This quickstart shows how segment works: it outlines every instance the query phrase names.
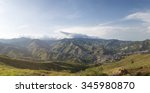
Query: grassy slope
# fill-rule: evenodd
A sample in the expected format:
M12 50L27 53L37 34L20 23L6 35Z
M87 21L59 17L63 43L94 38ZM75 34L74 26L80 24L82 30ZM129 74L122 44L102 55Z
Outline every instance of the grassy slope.
M55 62L47 63L43 63L31 62L19 60L13 59L11 59L7 57L0 56L0 75L72 75L73 72L76 72L81 70L87 68L86 66L80 64L70 63Z
M0 64L0 75L3 76L47 76L51 75L49 76L58 75L64 75L62 76L68 75L72 75L70 73L66 71L67 72L64 71L60 72L52 71L40 70L36 70L24 69L20 69L9 66L2 64Z
M150 75L150 54L145 54L139 55L141 54L135 54L137 55L132 55L125 58L120 61L111 63L104 64L100 66L89 68L85 70L80 71L80 72L73 73L73 72L81 70L82 66L85 69L85 66L77 64L62 63L58 63L60 62L53 64L55 63L37 63L27 62L27 64L25 64L25 61L16 60L14 59L10 59L2 57L0 57L0 75L9 75L14 76L19 75L23 76L24 75L29 76L27 75L32 76L37 75L35 76L44 75L51 75L55 76L57 75L61 76L70 75L95 75L93 76L100 75ZM23 67L21 66L24 66L28 69L26 69ZM11 63L15 62L15 65ZM18 63L20 62L24 64L22 64ZM125 72L120 72L123 71ZM41 65L43 66L40 66Z
M124 59L123 59L120 61L112 63L108 63L100 66L87 69L85 71L81 71L78 75L150 75L150 54L135 54L137 55L132 55L127 57Z

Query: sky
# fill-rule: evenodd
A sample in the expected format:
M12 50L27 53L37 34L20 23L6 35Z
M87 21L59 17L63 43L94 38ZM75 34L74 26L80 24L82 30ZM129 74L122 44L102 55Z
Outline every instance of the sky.
M43 38L60 38L81 37L94 37L106 39L132 40L141 40L150 39L150 0L0 0L0 38L16 38L20 37Z

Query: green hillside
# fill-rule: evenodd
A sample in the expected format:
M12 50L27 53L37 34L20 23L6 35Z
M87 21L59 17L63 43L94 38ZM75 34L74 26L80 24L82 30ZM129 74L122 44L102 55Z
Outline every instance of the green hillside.
M138 76L145 75L150 75L150 54L133 54L135 55L128 56L121 60L116 62L106 63L95 65L88 66L75 63L54 62L48 63L41 63L29 62L20 60L12 59L5 57L0 57L0 75L9 76L7 75L14 76L53 76L63 76L67 75L80 76L103 76L108 75L112 76L117 75L121 76L124 75L135 76L140 75Z
M66 71L60 71L62 72L54 71L40 70L36 70L24 69L20 69L9 66L2 64L0 64L0 76L50 76L63 75L63 76L68 75L72 75L72 74Z
M60 62L41 62L43 63L39 62L30 62L21 60L11 59L7 57L1 56L0 57L0 75L32 75L30 76L35 75L39 75L37 76L42 75L73 75L70 73L74 73L87 68L88 67L81 64L74 63Z
M134 54L136 55L132 55L125 58L120 61L111 63L106 63L100 66L86 69L85 71L81 71L78 75L112 75L110 76L115 75L135 75L133 76L138 75L150 75L150 54Z

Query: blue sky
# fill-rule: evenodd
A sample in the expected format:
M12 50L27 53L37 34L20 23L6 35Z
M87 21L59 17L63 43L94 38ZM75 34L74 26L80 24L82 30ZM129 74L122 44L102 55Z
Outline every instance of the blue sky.
M80 35L78 34L85 35L108 39L132 40L141 40L150 39L150 0L0 0L0 38L13 38L25 36L28 37L39 38L43 37L58 38L67 38L71 36L67 35L66 35L61 32L63 32Z

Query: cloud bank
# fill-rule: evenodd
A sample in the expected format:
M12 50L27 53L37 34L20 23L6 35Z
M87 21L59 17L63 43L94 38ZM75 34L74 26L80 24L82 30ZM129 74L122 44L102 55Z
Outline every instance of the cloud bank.
M149 38L150 36L150 12L148 11L144 12L136 12L128 15L121 19L123 21L117 23L116 21L114 26L113 23L113 22L106 24L101 25L87 26L81 26L65 27L57 30L62 31L63 31L63 35L65 33L67 34L68 32L70 36L71 35L77 34L77 35L81 34L87 36L93 36L101 38L109 39L113 39L128 40L144 40ZM139 21L141 22L137 24L135 23L131 25L125 25L123 24L129 21Z
M64 34L66 38L95 38L97 37L90 36L83 34L70 33L68 32L60 31L60 33Z

